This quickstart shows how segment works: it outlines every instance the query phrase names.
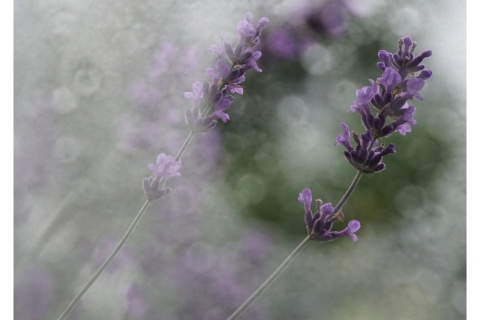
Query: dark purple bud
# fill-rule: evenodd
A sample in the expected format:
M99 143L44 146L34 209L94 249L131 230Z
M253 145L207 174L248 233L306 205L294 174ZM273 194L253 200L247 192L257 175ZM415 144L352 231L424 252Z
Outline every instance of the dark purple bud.
M247 63L250 58L252 57L253 53L252 51L248 50L249 51L245 51L239 58L239 62L238 63L242 65L243 64Z
M331 214L333 213L334 209L334 208L331 203L327 203L323 205L322 205L320 209L321 214L319 219L322 221L326 221Z
M381 131L380 130L381 134L377 136L379 137L385 137L390 135L395 131L396 127L393 123L392 124L385 126Z
M410 60L409 66L410 68L418 66L424 59L431 56L432 55L432 51L430 50L429 50L422 52L419 56L415 57L411 62Z
M373 170L376 174L377 173L384 170L386 166L384 163L379 163L378 165L373 168Z
M304 222L305 222L308 233L312 230L314 222L314 217L311 212L308 212L304 214Z
M379 118L380 117L375 117L373 120L373 124L372 129L376 131L382 130L381 129L383 126L385 122L385 121Z

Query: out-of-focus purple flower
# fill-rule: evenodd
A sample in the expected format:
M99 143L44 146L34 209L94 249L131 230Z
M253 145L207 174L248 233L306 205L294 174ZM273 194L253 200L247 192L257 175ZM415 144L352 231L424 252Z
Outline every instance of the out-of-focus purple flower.
M349 127L346 124L342 123L344 133L337 136L335 145L342 144L347 150L344 151L345 158L358 170L364 173L375 173L385 169L385 164L381 161L383 156L391 153L395 153L395 144L389 144L386 148L383 144L378 146L378 142L374 140L372 135L369 130L362 134L360 138L358 136L354 131L352 135L354 140L358 146L354 149L351 144Z
M314 30L319 33L326 33L332 37L337 37L342 35L346 30L346 24L347 8L343 0L330 0L323 3L320 7L314 8L308 12L306 19L306 23Z
M169 93L178 90L179 85L184 86L203 73L195 71L200 69L200 50L195 46L187 48L180 47L171 40L166 39L159 43L152 55L152 61L141 78L135 79L128 90L132 108L124 109L121 118L121 124L117 127L119 136L118 145L123 151L131 154L154 148L158 143L158 137L165 137L165 149L177 148L184 138L183 133L185 117L177 110L185 105L184 97ZM178 61L182 61L181 68L174 68ZM167 125L159 125L160 122L169 124Z
M319 37L339 38L345 34L347 30L348 20L352 15L351 5L345 0L328 0L321 3L312 5L307 2L301 2L289 13L288 17L282 24L271 27L265 37L266 39L262 51L264 51L266 56L282 59L297 59L303 54L313 45L318 42Z
M343 213L338 213L333 215L334 208L331 203L322 204L321 200L315 200L316 206L316 212L313 214L310 207L312 199L312 194L310 189L306 188L299 195L298 200L304 204L305 212L304 217L308 234L309 234L311 239L322 242L331 241L339 237L346 236L346 235L350 236L353 241L359 240L355 234L360 228L360 223L356 220L352 220L348 223L348 227L346 229L339 231L332 231L333 224L337 221L343 221Z
M192 92L188 92L184 93L185 97L190 100L192 100L193 105L192 109L187 109L185 115L186 121L192 131L198 133L207 131L212 128L216 126L217 122L213 117L202 117L200 107L200 103L203 96L203 84L199 82L195 82L192 87Z
M49 310L54 302L53 295L55 289L52 275L47 270L41 266L35 266L26 272L24 277L15 286L14 302L15 314L15 319L29 320L44 319L48 317Z
M179 170L181 166L181 160L176 161L174 157L161 153L156 159L155 164L148 164L148 168L152 170L155 177L161 177L165 178L169 177L180 176Z
M148 306L140 290L137 285L133 283L133 284L129 285L125 293L126 298L128 302L127 311L129 315L129 319L144 319L148 309Z
M258 67L257 62L262 54L256 47L260 42L260 36L262 29L266 27L268 23L268 19L264 17L260 19L256 26L252 24L253 17L251 13L245 13L245 19L239 22L236 29L238 34L237 44L233 45L227 42L222 37L220 46L212 45L209 49L216 55L217 60L214 66L205 70L205 75L210 78L210 81L204 81L202 85L203 92L200 91L200 86L198 82L194 84L192 91L185 93L185 97L193 101L193 105L192 109L187 109L185 117L187 123L192 131L196 133L205 132L216 126L218 118L225 122L230 119L228 115L225 111L230 107L234 99L233 94L243 94L243 88L241 85L245 80L245 74L248 70L253 69L258 72L263 71Z
M181 166L181 160L176 161L174 157L162 153L158 155L155 164L149 164L147 167L153 171L153 176L143 179L143 188L144 192L147 196L148 201L152 201L167 196L172 189L160 186L160 180L164 178L180 176L179 170Z

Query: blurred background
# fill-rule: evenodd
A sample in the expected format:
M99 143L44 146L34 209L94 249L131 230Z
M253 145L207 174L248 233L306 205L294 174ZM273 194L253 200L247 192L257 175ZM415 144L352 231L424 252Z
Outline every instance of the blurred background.
M167 182L174 191L166 198L153 203L123 250L77 305L69 319L226 319L304 239L303 205L296 199L303 188L312 188L314 197L336 204L356 173L344 158L342 148L333 146L342 121L358 132L362 128L359 115L348 111L356 90L382 74L376 67L378 50L397 51L397 39L409 35L418 43L416 54L431 48L434 55L424 62L434 73L422 92L425 101L415 101L417 125L406 136L394 135L388 139L397 145L397 153L385 158L386 171L365 177L344 208L346 222L357 218L362 224L356 244L346 237L327 244L310 243L284 273L244 314L241 319L446 319L466 319L465 122L465 1L389 1L376 0L286 1L273 0L232 2L208 1L49 1L15 0L14 5L15 228L14 232L15 286L15 319L56 319L111 252L144 202L141 180L152 173L146 168L162 152L174 155L188 134L183 112L191 105L183 96L214 62L209 45L235 41L235 26L249 10L256 21L264 15L271 20L261 37L263 57L258 62L264 73L247 73L244 96L238 96L229 112L231 121L196 137L182 160L181 176Z

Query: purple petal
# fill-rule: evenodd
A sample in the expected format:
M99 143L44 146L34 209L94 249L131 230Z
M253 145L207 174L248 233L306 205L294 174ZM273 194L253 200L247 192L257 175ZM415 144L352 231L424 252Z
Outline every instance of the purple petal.
M349 128L345 123L341 123L341 125L343 129L344 132L336 137L335 145L341 144L345 146L348 150L352 150L354 148L351 146L350 139L350 135Z
M305 213L307 213L311 211L312 195L312 193L310 189L306 188L302 190L298 197L298 200L304 204Z
M399 73L396 72L393 68L389 67L387 67L384 72L382 76L377 79L378 82L382 84L385 88L387 92L391 92L393 87L397 85L401 82L402 79Z
M323 205L322 205L320 210L321 214L320 220L323 221L324 221L333 213L334 209L333 205L331 203L327 203Z

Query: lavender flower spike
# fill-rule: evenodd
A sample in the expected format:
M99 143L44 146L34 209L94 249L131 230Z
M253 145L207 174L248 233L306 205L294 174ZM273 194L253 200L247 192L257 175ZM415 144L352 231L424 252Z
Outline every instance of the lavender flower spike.
M346 236L346 235L350 236L353 241L357 241L358 237L354 234L360 229L360 222L353 220L350 221L347 228L341 231L331 231L331 230L335 221L343 221L343 213L332 214L334 209L331 203L322 204L321 200L316 200L317 208L314 215L310 209L312 198L312 194L310 189L306 188L299 195L298 200L304 204L305 210L305 220L307 231L311 240L315 240L321 242L331 241L339 237Z
M410 37L405 37L399 40L399 51L394 54L381 49L378 54L381 61L377 65L382 72L382 76L374 82L370 79L370 86L365 87L357 92L357 100L353 102L351 109L360 113L364 127L371 132L375 138L387 137L396 131L403 135L411 131L410 125L415 125L416 121L412 117L416 107L408 105L408 101L414 99L422 100L423 98L420 91L433 73L429 70L425 69L425 65L421 64L425 58L430 57L432 53L430 49L417 56L414 55L416 44ZM386 122L389 115L394 121L390 123ZM377 110L376 116L371 112L371 107ZM420 72L417 76L416 72Z
M245 13L245 19L239 22L236 29L238 34L237 43L233 45L227 42L222 37L220 46L213 45L209 48L216 56L217 60L214 66L205 70L205 75L210 79L206 81L200 86L198 82L193 85L192 92L185 93L185 97L193 101L193 108L186 110L186 121L193 133L205 132L211 129L217 125L218 119L221 119L224 123L230 120L230 116L225 111L230 107L234 100L233 94L243 94L244 89L241 85L245 80L245 74L248 70L253 69L258 72L263 71L258 67L257 62L262 54L256 48L260 41L259 37L263 28L267 26L269 21L266 17L261 18L256 26L252 24L253 17L251 13ZM203 110L200 109L203 104Z
M382 72L382 76L378 77L376 81L370 80L370 85L356 91L356 99L352 104L350 110L360 113L362 123L366 130L360 137L354 133L353 137L358 146L354 150L351 144L349 127L342 123L344 133L337 136L335 145L342 144L347 150L343 152L347 160L358 170L363 173L372 173L381 171L385 168L385 164L381 162L383 156L395 152L395 146L391 144L387 146L382 145L378 146L378 139L389 136L395 132L405 135L411 131L411 126L417 124L413 116L417 108L407 102L414 99L423 100L420 91L433 73L420 63L433 53L429 50L416 57L413 53L417 44L409 37L405 37L399 40L399 51L394 54L381 49L378 54L381 61L377 65ZM386 121L390 117L393 121ZM420 70L420 74L416 75Z

